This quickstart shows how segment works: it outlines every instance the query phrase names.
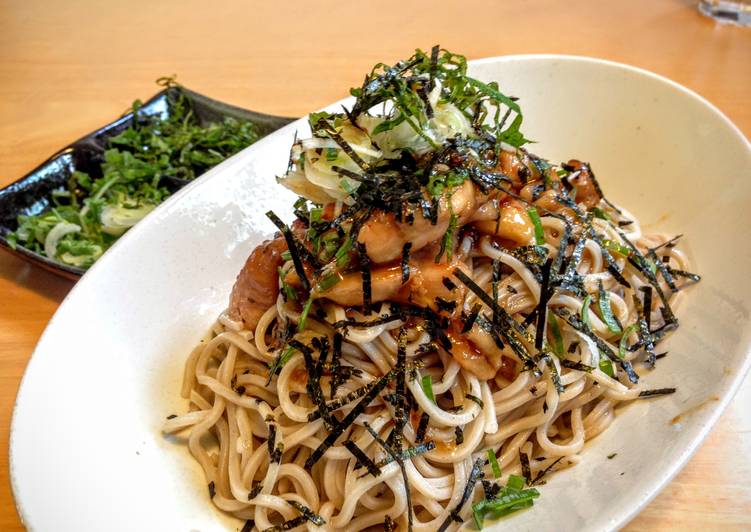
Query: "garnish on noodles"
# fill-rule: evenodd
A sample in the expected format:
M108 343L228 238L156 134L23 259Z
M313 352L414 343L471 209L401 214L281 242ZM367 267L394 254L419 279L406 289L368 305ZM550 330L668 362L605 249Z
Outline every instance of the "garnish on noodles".
M259 530L285 530L304 526L328 530L362 530L371 527L404 530L455 530L532 507L549 476L580 461L585 444L612 424L618 404L673 393L672 386L646 390L639 378L659 360L658 346L679 323L673 308L680 290L698 281L675 237L643 234L637 218L605 197L591 165L575 159L558 165L532 153L521 130L523 116L517 98L504 94L496 82L485 83L468 76L466 58L435 47L391 66L378 64L353 93L355 104L339 113L311 113L310 136L293 142L288 170L278 182L300 195L288 224L272 212L267 215L281 233L254 249L236 280L227 308L188 359L182 393L191 403L187 413L166 419L165 432L187 431L188 448L203 469L214 505Z

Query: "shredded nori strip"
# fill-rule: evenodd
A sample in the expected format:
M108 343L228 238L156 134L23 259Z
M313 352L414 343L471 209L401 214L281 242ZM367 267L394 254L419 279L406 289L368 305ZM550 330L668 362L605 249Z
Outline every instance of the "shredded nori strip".
M439 311L443 311L451 314L455 310L457 305L456 301L449 301L439 296L435 298L435 304Z
M565 457L561 456L553 462L547 467L543 470L539 471L532 481L529 483L531 486L539 483L547 473L551 471L553 467L559 463L559 462Z
M370 457L369 457L358 447L354 441L350 440L346 440L343 444L353 455L356 459L357 463L355 469L362 467L366 467L368 471L372 476L376 477L381 474L381 470Z
M443 522L438 529L438 532L445 532L452 522L456 522L460 523L464 521L459 515L463 507L470 499L477 481L484 477L483 467L484 463L482 458L478 458L474 463L460 501Z
M215 485L214 481L212 481L208 483L208 490L210 498L213 499L216 493L215 489Z
M464 323L462 330L461 329L462 334L468 333L472 328L479 314L481 309L481 305L479 303L475 303L472 308Z
M413 516L414 512L411 497L411 491L408 478L404 464L404 462L399 453L394 450L388 443L384 441L372 427L365 421L364 425L374 439L399 466L402 474L404 485L407 504L408 520L408 531L411 532L413 527Z
M333 339L331 369L330 369L332 376L330 383L330 397L333 399L339 386L345 382L347 377L343 378L343 376L340 372L340 363L343 337L340 332L335 332Z
M660 389L644 390L640 392L638 397L642 398L644 397L648 397L660 395L666 395L671 394L676 392L676 388L662 388Z
M364 243L358 242L357 247L360 263L360 267L362 279L363 299L363 313L368 316L371 313L372 301L372 288L370 262L367 252L366 246Z
M280 463L284 448L283 443L276 444L276 427L275 423L271 422L268 427L269 435L267 443L269 458L270 463Z
M566 222L564 226L564 230L559 241L558 252L554 260L551 270L555 275L561 274L564 263L563 262L572 234L572 228L570 223Z
M551 379L556 389L559 394L564 392L566 390L562 384L561 379L552 357L546 352L542 359L546 364L549 370L551 375Z
M646 363L652 367L655 365L656 357L654 340L650 331L651 325L651 318L652 287L647 285L640 288L644 294L644 302L639 302L637 295L633 296L634 303L638 313L639 317L638 321L640 342L643 346L647 355Z
M341 175L362 183L375 180L372 176L368 175L364 175L356 173L344 168L334 165L331 169Z
M296 340L292 340L289 345L303 353L303 355L308 376L306 387L309 396L313 401L322 417L325 428L330 431L337 422L335 418L330 413L321 386L320 381L322 366L328 349L327 347L328 341L326 341L326 349L321 345L320 352L319 363L314 362L312 358L312 349Z
M416 432L415 441L419 443L424 440L429 423L430 419L429 416L426 412L423 412L420 419Z
M673 293L677 292L677 287L673 278L664 260L666 257L669 261L669 256L664 256L663 260L659 260L653 248L648 251L647 257L651 259Z
M577 349L579 346L579 341L573 341L569 346L567 350L567 351L569 354L573 354Z
M390 515L386 515L385 520L383 524L384 528L384 532L394 532L395 528L393 520Z
M311 287L303 266L303 263L300 254L299 247L294 236L288 226L279 219L273 211L268 211L266 215L277 227L281 232L285 239L292 259L295 270L305 291L309 292Z
M377 326L401 320L405 317L399 314L390 314L392 315L383 316L374 320L362 321L351 319L339 320L331 325L336 329L352 327L364 328Z
M366 173L370 171L370 164L363 160L341 136L341 135L334 130L328 122L326 122L326 134L333 140L334 140L350 159Z
M478 397L474 395L468 393L464 396L468 399L476 403L481 409L484 408L484 403L481 398Z
M455 429L455 437L456 445L460 445L463 444L464 440L464 436L463 431L458 425Z
M619 235L623 241L631 249L632 253L629 260L647 279L657 293L661 301L663 308L661 309L667 325L673 327L677 327L678 321L674 315L667 299L655 275L649 267L648 261L632 242L628 239L624 233L611 224L614 229Z
M626 360L620 358L604 341L581 322L577 316L573 315L565 309L553 309L554 313L563 319L574 329L589 337L595 343L599 350L603 352L610 360L618 365L625 372L628 377L630 382L634 384L638 383L638 376L634 370L632 364Z
M569 290L577 294L581 294L584 292L580 276L576 269L581 259L586 242L586 238L582 237L576 243L571 255L568 259L566 264L566 268L559 280L559 286L564 289Z
M397 404L395 408L394 430L391 435L392 440L390 443L395 450L401 451L402 444L403 430L408 420L409 410L406 398L407 394L406 377L406 364L407 330L403 325L398 332L398 347L395 367L397 371L396 380L396 388Z
M167 420L173 419L179 416L175 415L177 414L172 414L166 417Z
M255 526L255 521L252 519L248 519L250 520L246 520L240 532L251 532Z
M540 299L537 308L537 324L534 345L539 352L542 348L545 337L545 333L547 314L547 308L548 302L552 294L549 286L552 260L548 259L542 267L542 282L540 286Z
M331 400L327 404L327 408L330 412L336 410L348 404L353 401L362 397L372 390L378 383L378 380L374 380L361 387L351 391L344 396ZM308 421L313 421L321 417L320 411L314 410L308 414Z
M304 516L299 516L295 518L285 522L280 525L273 526L265 529L261 532L281 532L294 529L300 526L309 520Z
M288 500L287 502L300 512L307 520L318 526L326 525L326 522L321 516L314 512L309 508L294 500Z
M458 287L452 282L450 278L446 277L443 277L442 282L442 283L446 288L448 290L452 292Z
M342 421L338 423L319 446L313 451L304 464L305 470L310 470L320 459L329 447L334 444L343 433L355 420L396 375L397 371L395 367L393 369L376 381L357 404L353 408Z
M255 498L262 491L263 485L261 482L257 482L252 488L249 492L248 499L249 501Z
M560 362L561 366L570 369L586 372L590 372L596 369L592 366L586 365L580 362L572 361L563 358Z
M516 354L520 357L527 367L531 368L534 364L533 360L522 343L512 336L513 331L518 332L519 324L513 320L510 315L480 287L468 276L458 268L453 270L453 274L487 305L494 311L494 317L498 319L500 323L493 321L493 325L492 330L501 335L504 340L510 345Z
M402 460L409 460L415 457L434 450L436 446L434 441L431 440L406 449L396 454L401 457ZM393 456L388 455L376 464L380 468L394 461Z
M691 281L696 282L694 283L698 282L702 279L700 275L682 270L677 269L669 268L670 273L673 275L677 275L681 277L687 278Z
M530 485L532 480L530 467L529 458L527 454L520 451L519 454L520 462L521 466L522 474L525 479L527 485Z
M402 249L401 267L402 279L402 284L404 284L409 280L410 276L410 269L409 265L410 255L410 251L412 246L412 242L406 242Z
M501 491L501 487L497 483L482 479L481 483L485 494L485 499L489 501L496 499L498 494Z

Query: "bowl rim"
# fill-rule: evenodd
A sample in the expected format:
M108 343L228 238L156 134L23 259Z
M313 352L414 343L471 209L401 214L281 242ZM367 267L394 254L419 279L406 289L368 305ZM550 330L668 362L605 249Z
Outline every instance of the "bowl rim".
M664 468L664 473L627 512L622 511L607 521L607 530L617 530L623 527L644 509L675 477L685 466L704 441L736 394L751 368L751 345L747 345L740 371L735 372L732 378L725 381L720 399L712 404L708 417L677 458ZM604 66L637 74L668 85L705 106L744 143L747 151L751 154L751 143L741 130L720 109L698 93L666 77L643 68L592 56L544 53L540 54L516 54L486 57L468 61L468 66L500 62L559 60ZM25 391L30 367L40 345L47 336L60 311L85 283L78 282L68 293L46 326L29 358L25 371L20 381L11 416L8 451L9 455L8 468L12 494L20 520L25 527L29 516L22 502L17 498L19 479L15 470L16 431L18 406ZM156 212L168 209L193 188L212 178L214 174L236 154L208 171L175 193L157 207ZM122 242L147 229L148 224L138 224L112 246L121 246ZM109 260L98 260L84 274L83 279L104 266ZM307 119L306 115L271 133L280 134ZM239 153L258 149L263 146L265 138L260 140ZM333 103L329 107L346 102L349 97Z

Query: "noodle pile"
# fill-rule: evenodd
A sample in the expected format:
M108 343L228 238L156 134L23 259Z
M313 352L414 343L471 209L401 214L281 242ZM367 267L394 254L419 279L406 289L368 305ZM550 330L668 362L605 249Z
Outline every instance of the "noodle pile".
M243 530L362 530L370 528L426 531L458 529L464 523L499 516L531 505L547 475L580 462L585 443L610 427L620 403L673 392L673 388L646 390L638 385L637 370L652 367L659 357L654 345L678 325L673 312L681 288L699 279L688 271L687 257L664 235L643 235L636 217L600 198L595 208L584 208L561 188L562 201L571 218L541 207L534 246L506 246L504 240L470 230L457 232L453 244L453 272L442 281L449 290L467 289L455 321L463 331L449 330L446 313L390 300L364 307L341 305L323 297L306 310L282 289L252 330L229 312L221 315L186 363L182 396L190 401L189 412L168 418L164 432L188 431L188 448L203 469L211 499L218 508L246 522ZM475 333L491 337L502 356L492 379L478 379L471 358L462 364L451 350L453 334ZM351 201L331 184L320 201ZM280 279L295 271L294 259L287 258L281 266ZM306 150L332 149L329 139L305 145ZM300 190L311 185L293 170L290 174ZM461 123L460 106L442 110ZM526 489L512 489L520 476Z

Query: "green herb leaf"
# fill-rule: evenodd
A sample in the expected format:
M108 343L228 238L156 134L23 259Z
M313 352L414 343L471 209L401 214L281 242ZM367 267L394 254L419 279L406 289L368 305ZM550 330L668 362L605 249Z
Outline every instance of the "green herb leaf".
M625 359L627 350L629 336L634 332L638 330L639 326L636 322L626 328L623 332L619 344L619 356L621 359Z
M599 292L598 303L602 317L611 332L616 333L621 332L621 328L613 313L611 306L608 292L604 290L601 280L599 283Z
M421 382L423 390L426 396L434 403L436 402L432 387L432 378L429 374L423 376Z
M554 352L558 358L564 358L564 347L562 335L556 316L551 312L553 311L548 310L548 324L550 325L551 331L553 335L553 348Z
M589 307L591 303L591 295L588 294L583 300L582 305L580 312L580 320L587 330L590 329Z
M601 356L599 362L599 369L611 378L615 377L615 373L613 364L611 360L605 356Z
M301 313L298 324L297 328L298 332L302 332L305 328L307 318L311 308L313 302L313 298L311 295L306 302Z
M527 212L533 224L535 237L536 245L540 246L545 244L544 231L539 214L535 207L531 207Z
M493 449L488 449L487 453L488 459L492 469L495 478L501 478L502 472L495 453Z

